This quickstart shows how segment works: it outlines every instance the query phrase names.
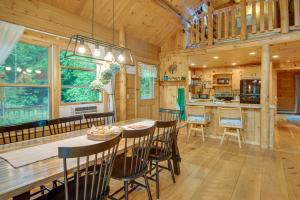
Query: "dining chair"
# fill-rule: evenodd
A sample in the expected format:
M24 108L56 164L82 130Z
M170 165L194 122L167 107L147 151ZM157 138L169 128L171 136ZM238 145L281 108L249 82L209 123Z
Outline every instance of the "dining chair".
M243 137L241 133L241 129L243 128L243 123L242 112L241 108L230 108L220 107L218 108L219 122L219 126L224 128L224 129L221 141L220 143L223 144L223 143L225 136L233 136L237 137L238 141L238 144L240 148L242 147L241 144L241 139L243 139Z
M186 106L187 120L186 119L187 125L187 130L188 128L187 135L188 133L187 141L188 143L192 131L197 131L201 133L203 142L205 141L205 136L204 127L208 125L210 121L210 115L205 106Z
M113 112L106 112L102 113L96 113L84 114L84 118L86 119L88 127L96 126L100 126L114 123L115 121L115 113Z
M48 193L36 199L39 200L61 200L78 199L82 200L86 199L91 200L102 200L107 199L109 192L109 185L111 174L116 156L121 135L114 138L113 139L95 144L87 146L73 147L58 147L58 157L62 159L63 163L64 175L64 182L66 183L55 188ZM75 177L70 181L68 177L68 172L71 169L82 173L76 173Z
M80 130L82 127L82 121L83 117L81 116L68 116L70 117L65 117L48 120L47 123L51 135L54 135L69 132L77 130Z
M123 130L124 149L121 154L116 157L115 164L112 171L112 178L123 182L124 186L117 190L108 198L116 200L115 196L120 192L124 190L125 194L119 199L125 198L125 200L128 200L128 196L130 192L134 190L140 186L146 188L148 194L148 198L151 200L152 198L147 176L148 166L148 160L150 147L152 143L155 129L155 125L149 128L134 130ZM136 181L139 177L144 177L145 185ZM133 187L129 190L129 184Z
M156 199L159 199L160 195L159 194L159 185L160 183L159 178L159 174L161 170L166 169L170 171L173 182L174 183L175 183L175 179L174 170L171 162L172 152L172 146L174 137L176 137L176 128L177 122L178 121L175 120L171 121L157 121L156 124L156 129L157 137L154 137L152 145L150 149L149 158L150 165L150 169L149 171L150 175L149 179L155 181L156 183ZM167 161L168 167L163 166L158 164L165 161ZM155 163L155 167L153 169L152 166L153 163ZM155 174L150 173L155 169ZM153 178L155 175L155 179Z
M2 142L1 144L5 144L34 139L38 137L44 137L45 133L44 128L46 124L46 120L39 120L41 121L30 122L16 125L0 127L1 138L0 138Z
M172 109L160 108L159 111L160 116L160 120L165 121L171 121L175 120L180 121L181 119L182 111L180 110Z

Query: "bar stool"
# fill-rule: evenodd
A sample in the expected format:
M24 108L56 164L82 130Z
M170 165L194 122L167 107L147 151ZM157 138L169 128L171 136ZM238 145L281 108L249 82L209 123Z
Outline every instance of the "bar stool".
M205 106L186 106L187 120L187 125L188 133L187 131L188 136L187 141L188 142L192 131L197 131L201 132L203 142L205 141L204 128L210 121L210 116Z
M228 108L220 107L218 108L219 118L219 126L224 128L224 130L221 141L221 144L223 144L224 138L226 136L233 136L237 137L239 146L241 149L241 140L242 136L240 132L240 131L243 127L243 123L242 114L241 108Z

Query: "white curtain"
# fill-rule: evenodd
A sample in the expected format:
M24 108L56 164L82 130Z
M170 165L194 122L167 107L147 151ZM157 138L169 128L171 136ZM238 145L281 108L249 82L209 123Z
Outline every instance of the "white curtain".
M17 25L8 23L3 21L0 21L0 65L2 65L10 54L21 37L24 31L24 27L22 26Z
M110 82L104 86L104 91L107 92L108 96L107 109L108 112L115 112L115 119L117 118L116 114L115 97L115 76L114 74ZM104 63L101 65L98 64L97 67L97 79L102 74L100 73L109 67L110 67L110 63L106 62L102 62Z
M149 65L142 63L138 63L139 67L140 65L139 70L139 75L140 77L144 77L157 78L157 70L155 66L153 65Z

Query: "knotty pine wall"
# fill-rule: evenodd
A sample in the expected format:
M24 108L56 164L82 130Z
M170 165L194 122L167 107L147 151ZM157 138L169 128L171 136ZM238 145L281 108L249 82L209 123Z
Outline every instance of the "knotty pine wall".
M69 37L74 34L81 34L87 36L91 36L91 23L90 19L87 19L52 6L39 1L25 0L0 0L0 20L25 26L25 27L50 33L56 34L62 36ZM159 57L160 47L151 44L126 34L126 39L125 46L131 50L136 61L142 61L145 63L159 63ZM128 103L126 118L131 118L138 117L136 113L144 113L145 109L144 106L137 105L137 95L135 93L139 92L135 80L135 76L127 75L127 89L129 94ZM45 35L32 31L26 30L22 41L34 42L36 44L43 44L48 43L50 47L53 44L55 49L66 48L68 40L56 38L52 36ZM94 31L95 38L104 41L109 42L113 41L111 29L96 23ZM59 96L57 92L53 101L54 112L53 117L59 117L60 100ZM158 98L155 98L151 103L157 107L148 115L140 115L140 117L150 117L154 118L158 112ZM115 32L115 43L119 44L119 33L117 29ZM56 59L54 66L54 72L59 71L59 64ZM117 100L120 101L118 84L117 82L116 94ZM60 84L56 83L55 88L60 88ZM120 107L117 104L117 109Z

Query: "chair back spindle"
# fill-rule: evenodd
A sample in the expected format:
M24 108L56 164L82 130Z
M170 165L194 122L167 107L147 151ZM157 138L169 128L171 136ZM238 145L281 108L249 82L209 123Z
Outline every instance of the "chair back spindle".
M181 110L176 110L170 109L160 108L159 112L160 116L160 120L165 121L171 121L175 120L179 121L181 120L181 116L182 114Z
M114 162L118 148L118 145L121 137L118 136L110 140L101 143L88 146L80 147L58 147L58 156L63 159L64 175L64 179L66 184L64 184L65 190L61 199L67 199L65 200L74 199L80 199L87 200L94 199L101 200L107 198L109 191L109 183ZM72 161L76 163L76 172L83 172L81 173L77 173L74 178L73 183L68 182L68 160Z
M125 146L123 153L119 155L124 157L119 157L118 162L119 166L124 169L117 169L119 172L118 177L122 177L124 179L128 178L128 179L141 176L143 174L148 170L148 159L149 155L150 147L152 143L155 130L155 126L146 129L134 130L123 130L123 135Z
M99 126L111 124L115 122L115 116L114 112L107 112L103 113L98 113L84 114L84 118L86 119L88 127L92 127L93 125L95 126Z
M31 122L10 126L6 126L0 127L1 138L0 139L1 143L0 144L5 144L34 139L38 137L44 137L44 128L46 124L46 120L41 120L39 121Z
M82 121L83 117L81 116L68 116L70 117L65 117L49 120L48 120L47 124L50 131L50 134L53 135L69 132L82 129Z
M176 128L177 122L178 121L175 120L171 121L157 121L156 124L157 129L156 130L156 134L157 134L153 141L153 144L151 149L150 156L154 156L159 160L166 160L171 157L172 153L172 147L173 141L176 136Z

